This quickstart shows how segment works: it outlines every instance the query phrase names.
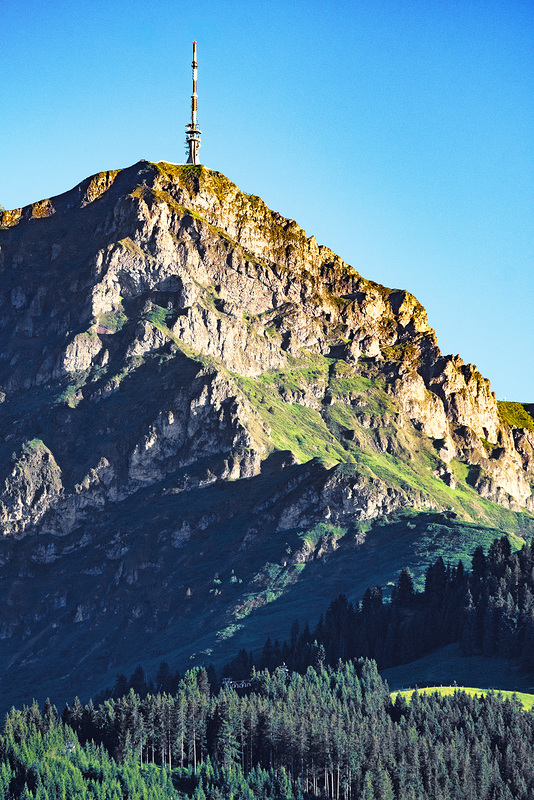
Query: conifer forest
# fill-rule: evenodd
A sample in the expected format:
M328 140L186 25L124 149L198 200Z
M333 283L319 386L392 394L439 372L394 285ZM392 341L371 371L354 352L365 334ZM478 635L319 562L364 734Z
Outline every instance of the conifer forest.
M365 651L391 664L459 635L466 648L492 652L507 647L524 659L533 633L533 554L529 544L514 554L502 538L494 542L488 553L476 551L470 571L459 564L451 569L439 560L428 569L424 591L416 593L408 571L403 572L394 589L391 603L385 604L377 591L369 591L356 609L343 598L334 601L312 634L294 627L292 644L267 644L260 658L273 660L285 652L290 666L281 663L250 671L246 687L235 689L228 680L219 686L215 671L197 667L178 678L163 664L157 676L158 689L146 681L141 667L130 681L119 680L111 697L82 704L77 697L60 712L48 699L42 710L37 703L7 713L0 741L0 799L52 800L68 798L129 799L146 798L264 800L323 798L327 800L465 800L527 800L534 795L534 717L516 698L506 699L496 693L476 697L460 690L451 695L433 694L391 695L372 658L353 654ZM246 654L240 653L225 672L244 667ZM389 643L390 650L373 650L381 639ZM312 654L314 663L303 665Z

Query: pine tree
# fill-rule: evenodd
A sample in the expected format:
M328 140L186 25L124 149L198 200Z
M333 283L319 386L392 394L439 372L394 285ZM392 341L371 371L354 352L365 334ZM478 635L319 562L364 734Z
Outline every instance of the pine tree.
M415 593L413 579L409 569L405 567L401 572L399 578L392 591L392 604L400 607L410 607L412 606Z
M172 691L172 683L173 681L169 666L166 661L162 661L156 674L155 684L156 692L161 693L166 693Z
M363 785L360 797L361 797L361 800L375 800L375 796L371 774L368 770L364 776Z

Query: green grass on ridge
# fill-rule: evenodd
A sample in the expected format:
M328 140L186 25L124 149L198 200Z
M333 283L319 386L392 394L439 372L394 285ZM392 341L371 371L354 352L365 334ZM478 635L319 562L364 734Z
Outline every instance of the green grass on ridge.
M415 690L409 689L391 694L393 701L399 695L405 698L409 704L414 691L423 694L436 694L444 696L451 696L459 692L464 692L469 695L479 697L494 694L504 700L508 700L515 699L523 705L524 710L529 711L534 707L534 694L502 690L484 689L459 686L434 686Z
M529 404L516 402L502 401L498 401L498 409L501 420L513 427L523 428L534 431L534 404Z

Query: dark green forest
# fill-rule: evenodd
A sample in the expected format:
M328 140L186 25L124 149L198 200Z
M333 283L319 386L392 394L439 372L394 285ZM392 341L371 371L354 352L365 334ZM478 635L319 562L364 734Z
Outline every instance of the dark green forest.
M480 548L474 553L471 570L446 566L440 558L428 569L424 590L416 593L410 574L404 569L393 590L391 602L385 602L379 589L369 590L356 607L342 597L333 602L313 631L293 625L290 643L267 642L256 668L243 650L225 670L233 678L246 677L248 686L238 690L226 683L220 689L214 671L199 667L179 677L163 663L156 677L157 691L147 683L141 666L128 681L121 675L112 698L82 704L77 698L59 714L49 700L41 711L37 703L8 713L0 739L0 800L91 798L106 800L175 798L201 800L263 800L323 798L327 800L465 800L525 800L534 796L534 713L524 711L518 699L506 700L493 693L478 698L458 690L453 696L413 694L409 704L400 694L393 700L376 664L401 663L450 641L461 641L467 652L512 653L531 669L534 631L534 555L530 544L513 554L507 539L497 539L486 554Z
M466 655L479 654L517 659L525 670L534 670L534 550L529 542L513 553L507 536L494 540L486 555L480 546L473 554L471 570L466 570L460 560L456 566L446 565L441 557L427 569L423 591L416 592L408 569L402 571L392 593L391 601L384 602L381 588L368 589L360 603L354 606L342 594L332 603L312 631L307 624L301 632L298 622L293 623L290 642L267 641L258 659L243 649L227 666L223 674L236 678L247 678L253 665L271 670L281 663L300 672L319 660L334 666L339 659L348 660L359 657L374 658L380 670L411 662L441 647L458 641Z
M263 799L324 797L342 800L444 799L511 800L532 798L534 791L534 715L524 712L518 701L504 701L497 696L475 698L459 691L454 697L414 695L409 704L399 695L394 702L373 661L363 660L331 667L309 667L305 674L263 671L254 676L251 691L242 696L227 686L211 696L206 671L198 668L184 676L175 695L149 694L142 700L134 693L95 707L91 702L84 706L77 701L59 717L49 702L41 712L36 704L8 714L0 741L1 766L0 798L47 800L69 798L128 798Z

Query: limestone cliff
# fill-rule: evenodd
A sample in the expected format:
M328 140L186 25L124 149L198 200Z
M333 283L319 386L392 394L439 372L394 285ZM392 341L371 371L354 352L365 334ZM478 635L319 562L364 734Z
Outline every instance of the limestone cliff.
M99 482L96 502L126 496L141 485L157 481L186 461L221 454L206 480L259 473L262 459L277 445L267 431L268 422L242 391L236 377L258 378L270 370L288 371L296 359L314 356L345 363L352 377L363 376L381 385L399 409L395 428L423 433L434 446L435 471L449 486L456 482L449 465L454 459L469 465L472 485L485 497L511 507L532 509L533 462L527 432L519 435L502 422L488 381L458 357L442 356L421 304L405 290L391 290L365 279L326 247L320 246L291 220L269 210L259 197L246 195L222 175L203 168L141 162L130 169L96 175L64 195L1 215L0 266L2 270L1 322L4 345L0 378L12 449L39 432L35 413L47 415L56 434L47 429L51 447L59 429L73 430L52 447L65 474L73 474L62 489L38 494L36 511L28 494L14 502L12 482L5 486L1 515L7 532L20 532L41 522L46 507L58 510L59 527L76 524L76 508L87 504L95 492L93 475L104 457L108 465L106 483ZM119 420L107 421L106 399L133 381L149 361L175 358L179 353L199 362L200 396L190 384L161 398L164 406L138 410L137 430L124 431ZM107 434L98 428L101 445L91 454L88 435L83 476L70 448L84 435L74 429L88 415L99 428L98 418L106 419ZM288 396L288 404L310 402L325 420L330 401L328 378L320 385L311 380L300 395ZM372 444L380 450L395 449L396 430ZM331 462L353 461L353 455L340 446ZM206 357L214 376L208 380L201 376Z

